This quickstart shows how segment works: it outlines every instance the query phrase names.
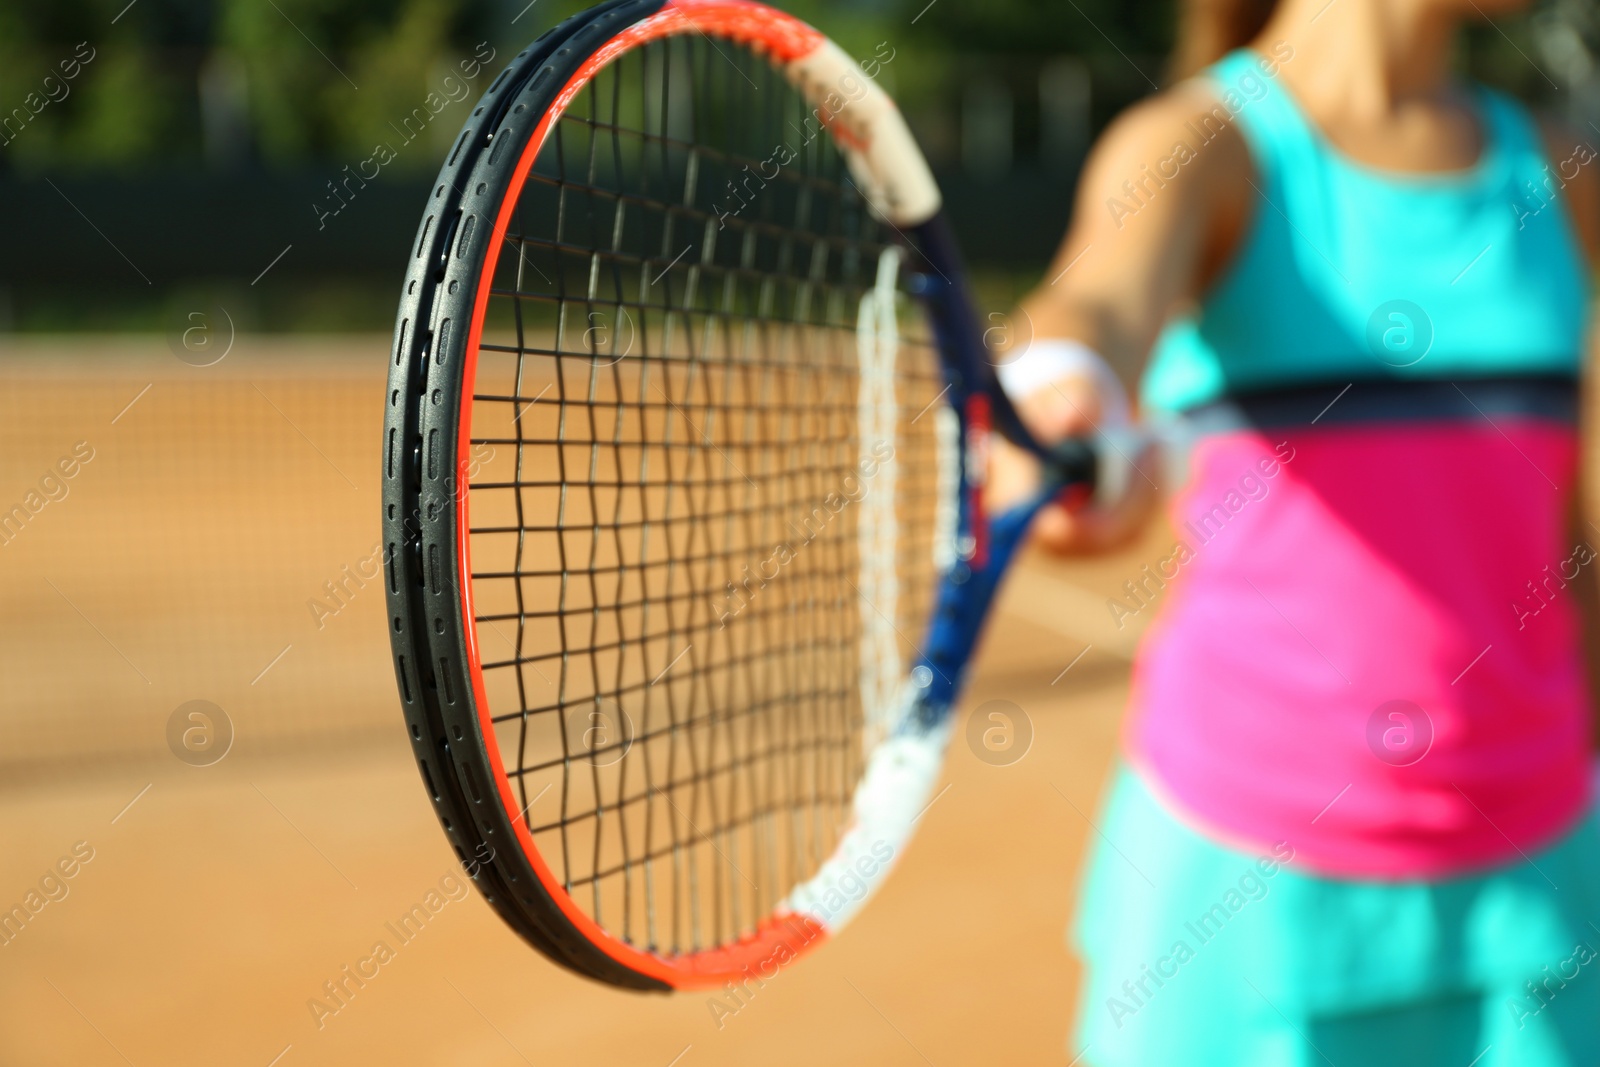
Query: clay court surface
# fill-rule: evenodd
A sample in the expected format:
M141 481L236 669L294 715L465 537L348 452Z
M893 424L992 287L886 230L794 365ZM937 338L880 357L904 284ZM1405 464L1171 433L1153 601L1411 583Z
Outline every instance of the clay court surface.
M1010 767L981 763L957 729L941 793L891 881L851 928L717 1019L705 994L646 996L611 991L560 971L524 945L475 894L446 902L405 945L386 928L460 871L427 801L401 725L379 584L369 583L320 620L309 603L376 550L386 337L239 341L219 365L187 367L158 338L0 343L0 512L22 503L62 458L93 453L0 548L0 825L0 911L21 903L75 846L93 855L0 950L0 1065L588 1064L701 1067L717 1064L1066 1064L1077 973L1063 936L1126 694L1132 628L1116 630L1104 599L1172 543L1161 530L1119 556L1079 565L1027 558L1014 574L993 621L961 717L991 698L1013 701L1033 722L1030 751ZM231 751L211 767L186 766L167 748L168 717L196 698L222 707L236 731ZM397 951L335 1014L317 1019L307 1004L383 939Z

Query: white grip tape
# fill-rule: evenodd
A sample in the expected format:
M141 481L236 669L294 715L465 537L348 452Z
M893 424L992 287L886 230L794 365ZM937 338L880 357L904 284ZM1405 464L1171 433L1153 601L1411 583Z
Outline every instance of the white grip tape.
M885 91L857 65L851 57L831 41L825 41L812 52L788 64L786 74L811 104L818 119L830 127L853 175L873 208L897 226L912 226L926 221L938 212L942 200L936 182L901 113Z

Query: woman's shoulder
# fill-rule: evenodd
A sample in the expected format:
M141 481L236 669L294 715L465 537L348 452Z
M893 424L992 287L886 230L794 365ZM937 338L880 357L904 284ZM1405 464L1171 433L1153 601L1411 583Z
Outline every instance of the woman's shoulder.
M1157 93L1128 109L1107 127L1086 162L1077 193L1079 247L1103 238L1121 248L1149 246L1152 254L1169 263L1176 247L1192 267L1182 287L1189 297L1205 290L1231 259L1251 217L1256 176L1251 152L1225 105L1221 86L1211 79L1197 76Z
M1155 93L1125 110L1105 129L1086 163L1086 176L1093 184L1106 186L1106 195L1138 199L1153 188L1174 189L1174 200L1205 200L1218 193L1234 194L1252 176L1251 152L1223 100L1224 88L1202 74Z

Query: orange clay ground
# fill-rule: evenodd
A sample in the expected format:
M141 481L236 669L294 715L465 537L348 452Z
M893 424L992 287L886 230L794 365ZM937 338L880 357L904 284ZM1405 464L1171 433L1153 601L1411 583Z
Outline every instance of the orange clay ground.
M957 731L942 792L885 890L837 940L785 970L733 1014L711 1011L705 995L645 996L612 991L562 972L525 946L475 895L450 900L403 946L385 928L458 868L430 809L401 728L378 585L358 590L334 616L316 617L307 603L377 545L378 459L387 337L286 341L243 338L217 367L188 368L158 339L8 342L0 353L0 510L21 502L75 449L93 457L47 489L56 495L0 546L0 827L0 909L8 910L45 882L54 896L0 947L0 1065L395 1065L913 1065L1066 1064L1078 970L1063 937L1124 702L1133 626L1117 631L1104 600L1171 543L1159 529L1130 551L1086 564L1026 559L1002 599L961 713L1000 698L1022 707L1036 731L1030 751L1010 767L978 761ZM167 749L168 716L195 698L221 706L234 724L233 749L213 767L188 767ZM383 939L397 950L321 1028L307 1003Z

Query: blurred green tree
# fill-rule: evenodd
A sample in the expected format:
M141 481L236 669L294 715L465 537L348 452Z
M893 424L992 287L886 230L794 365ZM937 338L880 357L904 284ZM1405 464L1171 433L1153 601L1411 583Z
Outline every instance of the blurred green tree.
M292 168L365 159L450 77L463 78L459 63L493 50L489 76L542 30L587 5L583 0L129 0L71 0L48 4L0 3L0 166L29 171L94 168L137 169L208 164ZM910 114L944 112L947 128L964 87L977 78L1008 83L1017 95L1019 129L1037 121L1039 73L1056 57L1076 56L1094 76L1094 124L1163 78L1163 58L1172 42L1175 0L981 0L784 0L781 5L824 29L848 50L867 56L885 45L895 56L879 77ZM1539 100L1561 97L1540 58L1562 48L1569 59L1548 68L1559 79L1578 66L1573 25L1592 15L1592 0L1548 0L1530 14L1475 27L1468 35L1462 61L1472 72ZM395 169L422 172L434 167L468 103L452 99L433 132L397 154ZM57 78L81 41L95 53L57 99L47 99L45 78ZM481 73L468 86L466 100L475 99L487 84Z
M270 164L285 164L313 157L365 158L376 143L396 137L391 125L420 105L458 61L473 52L460 0L221 0L216 46L241 64L247 88L251 124L261 157ZM431 168L437 160L419 153L396 162L409 168Z

